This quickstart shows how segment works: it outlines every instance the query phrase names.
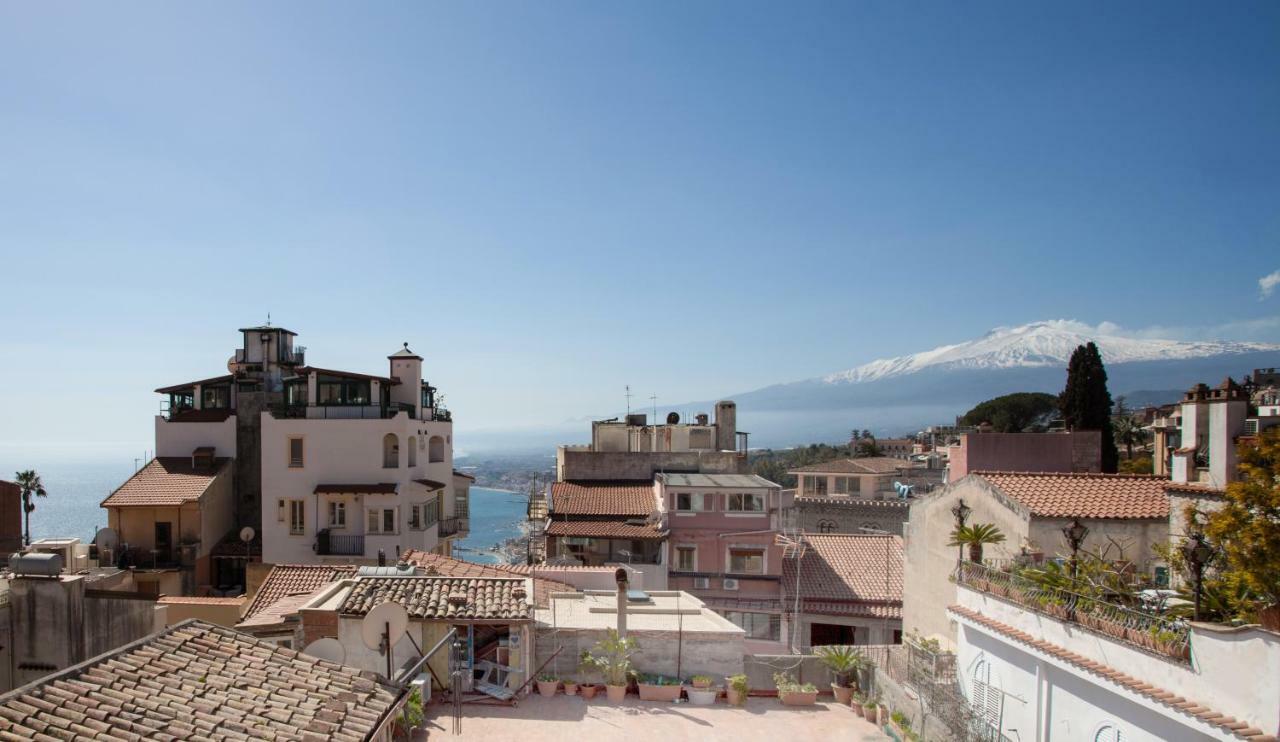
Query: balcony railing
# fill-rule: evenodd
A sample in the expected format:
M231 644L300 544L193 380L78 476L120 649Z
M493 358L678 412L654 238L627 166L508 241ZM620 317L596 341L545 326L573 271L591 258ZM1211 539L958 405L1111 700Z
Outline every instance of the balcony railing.
M419 419L430 421L452 421L448 411L424 408L420 419L415 416L417 411L413 405L398 403L391 403L384 407L377 405L316 405L288 404L272 405L271 412L274 418L281 419L289 418L300 419L392 419L403 411L412 419Z
M1014 573L995 570L981 564L963 561L953 574L955 581L975 590L1009 600L1025 608L1062 621L1079 625L1118 641L1178 662L1189 662L1189 626L1186 621L1153 615L1092 597L1045 585Z
M452 518L443 518L438 521L438 536L442 538L454 535L460 533L469 532L469 523L467 518L454 517Z
M364 535L332 534L327 529L317 532L316 551L317 555L339 555L364 556Z

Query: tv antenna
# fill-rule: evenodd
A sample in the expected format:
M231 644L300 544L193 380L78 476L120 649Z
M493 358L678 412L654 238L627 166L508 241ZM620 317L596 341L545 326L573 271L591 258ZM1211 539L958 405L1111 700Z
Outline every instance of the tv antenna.
M366 647L387 656L387 681L393 680L393 657L394 645L405 636L408 624L408 613L401 604L393 602L384 602L371 609L363 620L361 626L361 637Z
M657 422L656 403L657 398L656 393L651 394L650 398L652 406L652 418L656 426Z
M630 390L630 385L625 386L626 411L629 416L631 412L630 402L633 395Z

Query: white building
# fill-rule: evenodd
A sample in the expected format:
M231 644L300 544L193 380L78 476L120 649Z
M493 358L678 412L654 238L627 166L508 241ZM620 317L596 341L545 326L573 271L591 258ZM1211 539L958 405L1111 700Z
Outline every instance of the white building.
M229 374L157 389L167 397L156 420L156 457L190 457L197 448L234 461L234 529L226 535L225 557L242 559L236 572L243 577L243 555L255 553L258 540L265 563L374 562L382 553L389 561L408 548L449 554L452 539L466 534L466 494L469 478L452 471L452 416L439 404L435 388L422 379L422 358L405 347L389 356L386 376L306 366L304 348L295 345L293 331L268 325L241 329L243 344L228 362ZM247 549L236 537L243 526L252 526L259 537ZM223 577L214 582L227 583L235 580Z

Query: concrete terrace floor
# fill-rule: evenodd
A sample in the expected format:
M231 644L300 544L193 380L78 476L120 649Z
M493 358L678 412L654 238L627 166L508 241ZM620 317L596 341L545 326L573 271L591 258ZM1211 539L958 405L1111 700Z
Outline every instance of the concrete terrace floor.
M429 705L427 725L430 740L517 740L521 742L598 742L648 740L723 740L735 742L797 742L804 740L880 741L891 738L848 708L829 701L810 707L785 707L775 698L751 698L744 708L729 707L722 700L713 706L638 701L633 695L621 705L610 704L601 694L589 701L561 694L549 699L535 694L522 699L517 707L469 704L463 706L462 735L454 737L449 705Z

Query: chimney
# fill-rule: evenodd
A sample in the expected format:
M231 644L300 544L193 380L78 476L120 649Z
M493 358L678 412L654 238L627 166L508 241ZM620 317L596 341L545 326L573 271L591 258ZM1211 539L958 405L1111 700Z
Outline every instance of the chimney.
M622 568L618 568L615 572L615 580L618 586L617 593L617 631L620 638L626 638L627 626L626 616L627 610L628 574L626 569Z
M379 549L377 553L378 565L380 567L385 567L387 563L386 554L383 549Z
M730 451L736 449L735 441L736 435L736 403L726 400L715 403L716 447L718 451Z

